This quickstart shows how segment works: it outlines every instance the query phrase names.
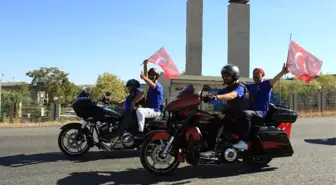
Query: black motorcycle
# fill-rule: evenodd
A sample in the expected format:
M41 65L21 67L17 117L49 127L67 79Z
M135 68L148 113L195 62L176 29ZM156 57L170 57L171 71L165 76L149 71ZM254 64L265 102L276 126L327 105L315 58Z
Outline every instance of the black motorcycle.
M74 122L69 123L61 127L61 131L58 137L58 144L60 149L65 155L72 156L80 156L89 151L89 149L95 146L100 149L103 149L101 137L109 133L116 132L120 125L124 116L121 111L117 111L107 107L110 103L109 97L112 95L108 91L102 98L95 102L90 97L89 93L84 88L79 94L74 102L73 101L72 107L77 116L83 119L82 123ZM132 125L131 127L127 129L120 139L120 143L113 147L115 150L124 148L127 149L139 148L146 137L151 131L159 129L165 129L166 125L165 124L164 116L157 118L150 118L145 120L145 136L141 138L135 138L132 134L137 129L138 125L136 121ZM98 103L102 103L104 105L99 105ZM71 151L71 149L75 149L75 151ZM68 134L71 131L75 132ZM120 144L123 146L120 148ZM135 112L133 115L136 116Z

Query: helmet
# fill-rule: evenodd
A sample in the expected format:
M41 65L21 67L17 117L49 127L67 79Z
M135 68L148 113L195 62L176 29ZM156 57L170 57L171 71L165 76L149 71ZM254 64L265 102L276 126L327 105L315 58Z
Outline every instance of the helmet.
M140 82L138 80L134 79L131 79L127 81L126 86L126 87L130 86L136 88L140 88Z
M230 64L228 64L224 66L221 70L221 74L228 74L232 76L234 81L239 79L239 68L237 66Z
M157 69L155 68L151 68L150 70L149 68L148 74L156 74L154 75L158 78L160 75Z

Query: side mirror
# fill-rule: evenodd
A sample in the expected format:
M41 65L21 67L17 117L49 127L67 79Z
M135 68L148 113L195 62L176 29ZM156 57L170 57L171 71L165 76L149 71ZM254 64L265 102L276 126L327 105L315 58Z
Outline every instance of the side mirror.
M210 86L208 85L204 85L203 87L203 91L207 91L211 90Z
M108 97L112 95L111 94L110 92L106 92L105 95L106 96Z

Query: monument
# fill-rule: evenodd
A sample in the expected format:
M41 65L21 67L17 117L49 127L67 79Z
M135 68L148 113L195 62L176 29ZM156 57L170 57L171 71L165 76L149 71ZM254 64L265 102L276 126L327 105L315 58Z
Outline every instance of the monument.
M203 26L203 0L187 0L186 13L187 11L186 20L186 63L185 74L188 75L194 75L201 76L202 74L202 48Z
M229 0L228 11L228 55L227 62L236 65L240 68L240 76L248 78L250 73L250 5L248 4L249 0Z
M228 55L227 62L236 65L240 68L241 76L248 78L250 70L250 11L249 0L229 0L228 11ZM193 75L202 76L202 48L203 26L203 0L187 0L187 6L186 10L187 14L186 25L186 64L185 75ZM227 61L223 60L223 64ZM225 24L225 21L222 22Z

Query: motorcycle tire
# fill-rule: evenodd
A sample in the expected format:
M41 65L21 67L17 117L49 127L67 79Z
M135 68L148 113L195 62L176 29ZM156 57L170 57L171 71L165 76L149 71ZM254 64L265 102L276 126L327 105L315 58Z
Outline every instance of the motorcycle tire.
M87 142L87 144L85 148L85 149L78 153L71 153L67 151L64 147L64 145L62 141L64 134L68 132L70 130L75 129L79 129L77 128L72 127L65 129L61 130L60 134L59 132L58 141L58 145L63 154L64 154L70 157L79 157L85 154L89 151L91 147L89 143ZM87 140L88 141L88 138L86 134L84 133L83 133Z
M177 169L180 164L180 163L177 156L174 156L175 158L174 162L165 170L159 171L161 170L155 170L151 168L146 159L147 159L147 148L152 141L154 141L150 138L152 137L148 137L142 144L140 150L140 161L145 170L149 171L151 173L157 175L167 175L171 173L176 169ZM167 140L166 142L168 142Z

